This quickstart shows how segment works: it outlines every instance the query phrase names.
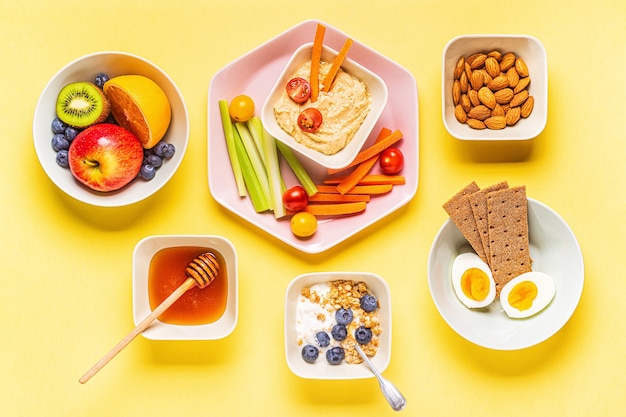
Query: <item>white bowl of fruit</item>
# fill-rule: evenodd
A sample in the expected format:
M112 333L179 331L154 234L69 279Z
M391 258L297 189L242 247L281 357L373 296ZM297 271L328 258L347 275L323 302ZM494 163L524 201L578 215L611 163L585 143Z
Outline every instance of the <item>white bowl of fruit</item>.
M161 189L174 174L182 161L188 143L189 123L187 109L182 95L171 78L156 65L138 56L122 52L97 52L79 58L69 63L56 73L43 90L36 107L33 124L33 135L36 152L43 169L54 184L71 197L93 206L114 207L130 205L145 199Z

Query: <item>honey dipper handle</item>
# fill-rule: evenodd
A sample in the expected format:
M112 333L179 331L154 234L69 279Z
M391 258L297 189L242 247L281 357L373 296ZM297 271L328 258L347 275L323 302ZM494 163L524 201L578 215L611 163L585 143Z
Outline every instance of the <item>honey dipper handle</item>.
M87 382L137 336L141 333L187 291L197 284L194 278L189 278L182 284L159 305L125 337L121 340L88 371L78 380L82 384Z

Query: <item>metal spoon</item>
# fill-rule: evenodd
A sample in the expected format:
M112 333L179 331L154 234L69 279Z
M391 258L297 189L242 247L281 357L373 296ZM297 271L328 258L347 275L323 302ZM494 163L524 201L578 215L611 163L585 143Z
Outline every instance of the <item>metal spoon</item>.
M399 411L405 408L406 404L406 400L399 390L389 381L384 378L362 350L357 344L353 345L359 354L360 354L364 361L377 378L382 392L384 396L390 405L395 411Z

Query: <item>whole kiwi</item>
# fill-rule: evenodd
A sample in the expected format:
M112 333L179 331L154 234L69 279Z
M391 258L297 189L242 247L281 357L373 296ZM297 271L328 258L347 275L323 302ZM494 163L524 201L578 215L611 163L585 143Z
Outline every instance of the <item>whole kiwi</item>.
M100 88L90 82L74 82L64 86L58 94L56 106L56 114L62 121L69 125L79 128L84 128L93 124L104 122L110 114L110 106L108 101Z

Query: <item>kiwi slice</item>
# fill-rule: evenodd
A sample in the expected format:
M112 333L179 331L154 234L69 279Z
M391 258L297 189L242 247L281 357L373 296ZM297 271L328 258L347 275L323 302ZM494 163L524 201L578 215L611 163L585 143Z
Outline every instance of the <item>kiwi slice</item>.
M56 109L57 116L64 122L69 125L79 128L83 128L98 123L104 122L110 114L110 106L108 101L100 88L94 84L89 82L75 82L67 85L62 88L57 98Z

